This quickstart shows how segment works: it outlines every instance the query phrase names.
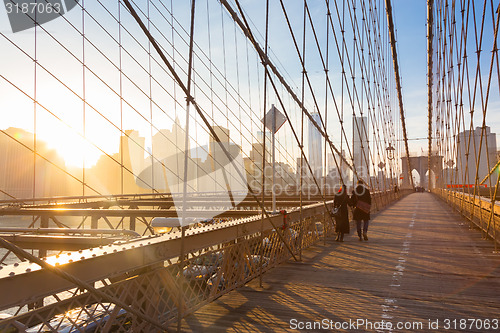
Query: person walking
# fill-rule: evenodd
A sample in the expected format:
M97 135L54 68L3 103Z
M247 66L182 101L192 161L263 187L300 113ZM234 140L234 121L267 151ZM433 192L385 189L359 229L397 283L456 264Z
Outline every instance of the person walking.
M333 206L337 210L337 214L335 216L335 231L337 234L336 241L343 242L344 234L348 234L350 232L348 212L348 207L347 207L349 199L345 185L342 185L338 192L335 195Z
M362 180L358 180L357 185L353 191L350 200L350 204L353 208L353 220L356 220L357 233L360 241L364 240L368 242L368 238L367 234L370 217L371 201L371 196L368 187L364 184Z

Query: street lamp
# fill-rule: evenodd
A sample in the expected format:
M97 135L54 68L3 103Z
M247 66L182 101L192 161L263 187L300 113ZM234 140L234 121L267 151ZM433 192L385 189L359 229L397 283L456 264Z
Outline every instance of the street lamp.
M390 160L394 160L394 153L395 149L396 148L392 147L391 143L389 143L389 147L386 148L387 154L387 158Z

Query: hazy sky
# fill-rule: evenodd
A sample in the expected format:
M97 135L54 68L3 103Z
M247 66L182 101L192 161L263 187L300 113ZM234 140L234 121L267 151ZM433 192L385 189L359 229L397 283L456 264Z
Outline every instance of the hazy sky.
M93 164L102 153L115 153L119 144L120 130L137 129L146 137L146 144L151 145L151 137L160 129L170 127L176 116L184 123L184 97L180 89L171 83L161 84L170 80L155 61L161 62L153 51L151 67L156 76L150 89L147 72L149 58L146 50L137 44L147 45L144 35L128 15L122 14L122 21L130 35L123 30L121 37L125 52L119 60L117 19L118 15L117 2L104 2L110 13L94 2L86 2L92 17L85 17L85 32L89 39L83 43L80 33L82 29L81 11L78 7L66 15L44 25L47 33L38 30L37 47L37 60L49 73L39 68L37 72L36 97L51 113L39 108L34 119L32 98L36 94L33 68L34 42L34 29L14 34L10 30L4 6L0 10L0 40L1 58L0 73L11 82L0 80L0 106L2 114L2 129L15 125L36 132L38 136L60 151L68 162L80 165L82 156L86 154L89 164ZM243 133L234 140L248 152L260 128L263 74L260 62L242 34L217 1L198 1L196 40L201 49L211 41L213 47L210 54L197 53L201 56L195 59L197 78L196 99L219 124L231 128L232 134ZM408 137L414 139L427 138L426 33L426 1L396 0L393 4ZM285 77L291 79L290 84L299 91L301 69L281 14L278 1L272 1L272 18L270 28L272 49L281 68L286 68ZM173 1L176 20L175 56L180 74L185 79L187 40L181 38L189 28L189 2ZM292 166L299 153L290 129L285 128L279 132L279 144L290 149L281 149L281 160L287 160ZM256 27L264 34L264 0L241 1ZM324 76L319 58L312 53L307 59L309 72L318 91L324 91ZM301 1L286 1L294 29L301 30L303 5ZM320 32L325 21L324 4L308 1ZM208 136L199 119L192 119L201 123L192 127L192 138L206 144ZM340 144L339 121L331 116L328 125L333 143ZM285 104L294 118L295 128L299 129L300 111L288 96ZM165 28L154 32L168 51L171 47L167 41L175 34ZM341 77L334 72L336 56L332 56L332 83L338 99ZM428 146L426 140L410 140L410 152L419 152ZM160 7L166 17L161 17L152 6L152 23L172 20L169 13ZM219 71L211 77L205 57L210 57ZM499 123L490 113L488 125L495 131L500 132ZM484 51L491 49L491 26L486 31ZM135 82L129 82L125 77L120 84L117 66L121 60L123 73ZM498 106L498 89L494 81L492 107ZM82 66L79 62L84 56L86 61L85 84L82 75ZM211 84L218 96L202 93ZM316 109L309 98L306 106L311 113ZM278 104L277 98L270 95L267 104ZM218 100L219 110L214 110L209 101ZM350 126L345 126L349 141L352 133ZM97 79L91 72L99 73L104 83ZM223 36L225 45L215 46ZM87 105L82 112L84 91ZM148 94L154 95L154 103L150 103ZM398 117L397 102L395 104L394 117ZM244 104L237 96L237 91L245 99ZM229 86L230 94L220 93ZM350 115L345 118L346 123L351 124ZM63 85L53 77L63 78ZM147 123L153 117L155 126ZM125 101L120 101L120 88ZM308 46L313 49L314 45L310 39ZM485 60L491 52L484 52ZM244 86L246 81L251 82L249 87ZM171 2L164 1L167 9ZM151 3L160 6L159 0ZM393 65L388 58L386 65Z

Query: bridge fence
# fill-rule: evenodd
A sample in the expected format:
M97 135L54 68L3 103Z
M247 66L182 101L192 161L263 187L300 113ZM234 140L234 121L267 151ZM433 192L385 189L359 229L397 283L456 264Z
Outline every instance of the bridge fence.
M471 227L474 226L480 229L484 238L491 238L495 243L495 251L497 250L498 244L500 241L500 206L493 199L493 201L488 198L463 192L446 190L447 189L433 189L433 192L445 201L463 216L470 221Z
M271 219L262 219L259 215L227 223L219 226L190 228L182 240L179 232L165 236L148 236L126 242L119 242L103 247L74 252L69 252L46 258L47 267L43 268L27 261L5 266L0 271L0 289L4 291L0 303L0 311L12 314L0 322L0 330L25 332L94 331L104 332L125 331L131 332L175 329L175 324L204 305L256 278L263 278L261 274L291 258L300 259L302 250L320 241L333 233L333 224L326 210L331 208L332 202L320 203L311 205L283 214L274 214ZM377 211L412 191L402 190L397 193L391 191L374 193L372 210ZM280 232L286 244L278 236ZM65 280L69 277L75 281Z

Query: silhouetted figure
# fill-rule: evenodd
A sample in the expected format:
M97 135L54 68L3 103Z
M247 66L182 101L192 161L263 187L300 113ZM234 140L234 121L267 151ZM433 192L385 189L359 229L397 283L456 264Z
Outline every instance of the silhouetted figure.
M348 213L348 209L347 205L349 200L349 197L346 190L346 186L342 185L338 192L335 194L334 203L333 202L334 208L338 208L338 213L335 217L335 230L337 234L336 242L337 241L343 242L344 234L348 234L350 232L349 223Z
M368 239L367 234L370 217L371 201L371 197L369 189L364 184L362 180L358 180L357 185L353 191L350 200L350 204L353 208L353 218L356 222L357 232L360 242L364 239L366 242Z

